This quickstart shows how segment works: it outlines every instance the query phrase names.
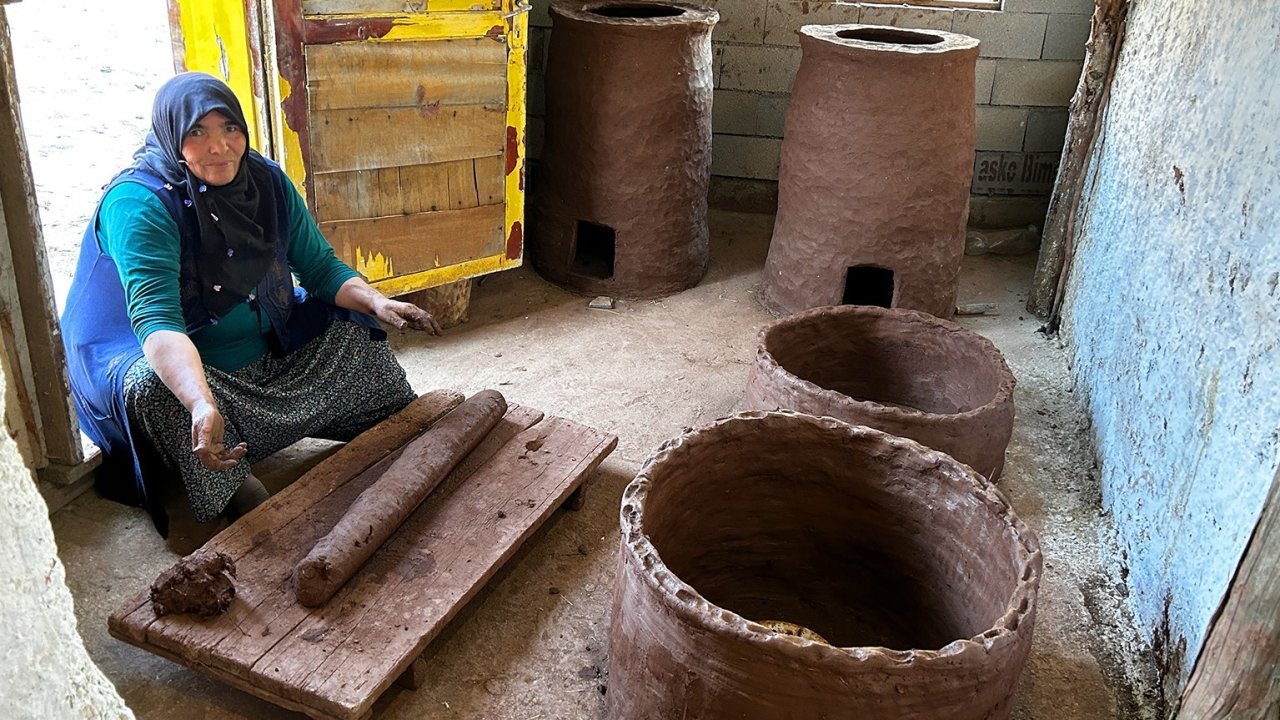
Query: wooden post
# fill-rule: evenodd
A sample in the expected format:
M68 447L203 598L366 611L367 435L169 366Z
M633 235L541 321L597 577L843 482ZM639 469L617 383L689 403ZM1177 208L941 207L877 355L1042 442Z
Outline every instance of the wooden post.
M10 373L9 382L17 388L23 412L24 428L29 431L27 460L35 470L54 464L73 467L83 462L83 451L72 409L65 360L52 294L52 282L47 266L35 194L19 111L17 90L7 16L0 4L0 166L6 170L0 176L0 203L3 207L4 243L0 250L0 261L5 265L0 296L0 322L10 344L5 370Z
M1086 56L1080 81L1071 101L1068 122L1067 138L1049 206L1031 293L1026 306L1028 311L1050 322L1050 328L1056 330L1062 294L1073 251L1076 212L1081 200L1084 180L1087 174L1123 39L1125 21L1130 0L1097 0L1092 20L1091 34L1086 46Z
M1211 626L1176 715L1181 720L1205 720L1221 718L1280 718L1280 571L1280 475L1279 471L1273 482L1261 516L1248 545L1227 597Z

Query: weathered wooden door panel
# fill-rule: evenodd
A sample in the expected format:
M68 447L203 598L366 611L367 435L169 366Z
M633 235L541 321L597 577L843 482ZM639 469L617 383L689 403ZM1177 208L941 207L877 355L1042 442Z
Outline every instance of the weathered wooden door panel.
M379 108L312 112L312 160L314 174L437 163L500 154L503 149L503 131L506 125L504 108L490 109L479 106L462 106L425 115L413 108Z
M352 108L413 107L428 115L445 106L474 105L505 109L507 102L507 47L502 37L388 43L345 43L306 46L309 104L313 111Z
M303 193L322 230L341 256L386 294L396 295L516 266L522 261L526 35L528 6L515 0L245 0L247 34L258 37L267 62L255 68L258 86L267 88L262 105L269 114L273 154ZM183 22L187 66L225 77L241 74L244 53L214 53L231 15L214 13L220 24ZM220 0L171 0L193 18L208 17ZM233 88L248 103L242 84Z
M485 205L471 208L357 220L322 222L321 229L329 239L339 257L374 282L383 278L408 275L475 260L501 253L505 248L504 231L505 212L502 205Z

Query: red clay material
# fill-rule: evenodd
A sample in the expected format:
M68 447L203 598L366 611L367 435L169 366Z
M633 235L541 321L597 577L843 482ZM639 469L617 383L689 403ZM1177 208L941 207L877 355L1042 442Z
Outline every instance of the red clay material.
M909 440L831 419L782 412L743 414L694 430L664 444L646 463L624 494L621 511L622 546L612 614L607 715L614 720L862 718L897 719L1005 720L1010 696L1030 650L1042 559L1037 540L994 486L954 459ZM796 626L811 633L776 632L759 621Z
M507 407L504 397L495 390L484 390L468 398L407 445L402 453L381 477L360 494L330 532L319 540L308 554L296 566L292 579L298 602L307 607L318 607L328 601L386 541L451 470L479 444L505 414Z
M995 481L1000 477L1015 415L1013 394L1016 381L1001 353L989 340L954 323L921 312L857 306L812 309L774 322L761 331L746 394L746 408L756 410L788 409L816 416L830 416L912 439L950 455Z
M975 72L979 41L949 32L857 25L808 25L799 31L802 56L787 112L780 164L778 213L764 274L763 303L774 314L788 314L814 307L849 303L916 309L949 319L954 312L958 270L963 251L975 146Z
M713 74L711 31L719 16L715 10L687 2L621 2L617 0L560 0L549 6L554 26L549 45L546 75L546 132L527 247L535 269L548 280L584 294L631 298L657 298L695 286L706 272L708 260L707 196L710 177Z

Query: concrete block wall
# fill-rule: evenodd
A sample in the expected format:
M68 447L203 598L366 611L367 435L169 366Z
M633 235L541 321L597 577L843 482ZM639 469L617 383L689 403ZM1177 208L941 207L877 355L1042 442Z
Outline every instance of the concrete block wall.
M776 183L785 112L800 57L797 30L804 24L862 23L958 32L977 37L982 42L977 71L977 151L982 152L1053 153L1061 150L1066 126L1067 108L1079 78L1094 0L1005 0L1000 11L958 9L811 0L702 0L720 11L721 18L713 34L715 72L713 174L717 180L763 184ZM531 158L540 158L544 103L542 94L545 54L551 30L548 0L534 0L530 18L529 138Z

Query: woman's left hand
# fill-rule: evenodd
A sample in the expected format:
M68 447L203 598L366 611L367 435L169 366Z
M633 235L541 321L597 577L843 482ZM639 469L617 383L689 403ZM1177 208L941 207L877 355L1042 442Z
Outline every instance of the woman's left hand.
M438 335L442 334L442 329L436 320L429 313L417 306L410 303L383 298L381 302L375 304L374 311L377 318L381 321L401 330L407 328L426 332L432 335Z

